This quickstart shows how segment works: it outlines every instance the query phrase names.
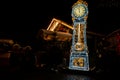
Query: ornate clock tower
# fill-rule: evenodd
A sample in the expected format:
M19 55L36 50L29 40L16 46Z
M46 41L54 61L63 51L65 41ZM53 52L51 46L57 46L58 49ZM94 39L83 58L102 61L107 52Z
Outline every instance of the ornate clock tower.
M73 4L72 8L72 12L71 14L73 22L73 26L74 30L73 28L72 43L70 56L69 69L75 70L88 71L89 71L89 60L87 43L86 32L86 28L88 13L88 7L87 2L82 0L78 0L77 2Z

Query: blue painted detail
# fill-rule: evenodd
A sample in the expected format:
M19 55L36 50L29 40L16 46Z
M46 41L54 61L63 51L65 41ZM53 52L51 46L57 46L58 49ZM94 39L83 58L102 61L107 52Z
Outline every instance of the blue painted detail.
M82 19L75 19L75 22L84 22L84 21L83 17Z

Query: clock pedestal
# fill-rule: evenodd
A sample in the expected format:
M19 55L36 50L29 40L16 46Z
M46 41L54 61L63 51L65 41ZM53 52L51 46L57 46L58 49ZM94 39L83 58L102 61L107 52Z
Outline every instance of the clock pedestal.
M87 45L86 30L86 23L88 11L86 4L83 3L78 1L72 8L72 12L73 24L73 28L72 43L70 56L69 69L75 70L88 71L89 71L89 62L88 49ZM80 10L79 12L78 10L79 10ZM78 12L77 14L77 10ZM83 10L85 11L82 11Z
M88 59L88 55L84 55L87 54L85 52L81 53L77 53L77 54L76 56L76 52L71 52L70 61L69 65L69 69L75 70L88 71L89 71L89 64ZM82 55L81 56L81 54L82 54Z

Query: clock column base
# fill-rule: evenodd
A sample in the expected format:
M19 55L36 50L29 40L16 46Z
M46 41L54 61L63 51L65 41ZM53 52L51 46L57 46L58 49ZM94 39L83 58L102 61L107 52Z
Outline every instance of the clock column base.
M89 71L89 60L88 60L88 55L85 55L83 54L83 55L80 55L80 53L77 53L77 55L74 54L75 53L71 54L70 58L69 69L72 69L73 70ZM79 54L79 55L78 54Z

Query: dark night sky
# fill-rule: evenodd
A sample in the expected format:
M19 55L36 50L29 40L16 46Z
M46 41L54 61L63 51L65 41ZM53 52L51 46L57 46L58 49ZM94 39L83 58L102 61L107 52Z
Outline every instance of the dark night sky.
M62 20L67 23L71 25L72 25L71 14L71 6L78 0L44 0L40 1L36 1L38 2L33 1L23 2L3 2L3 4L1 8L1 16L0 35L2 38L6 38L23 39L30 39L34 37L36 37L35 36L39 30L43 28L46 29L52 19L52 18L56 18ZM120 11L119 13L120 7L120 1L118 0L86 0L88 3L89 14L88 17L88 26L87 30L92 31L103 34L108 34L117 29L119 29L120 25Z

